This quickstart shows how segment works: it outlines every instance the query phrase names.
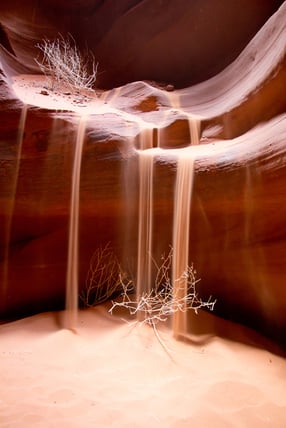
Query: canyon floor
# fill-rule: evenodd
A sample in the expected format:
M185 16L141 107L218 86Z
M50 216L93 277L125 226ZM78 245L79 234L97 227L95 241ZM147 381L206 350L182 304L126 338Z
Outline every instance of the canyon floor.
M74 332L62 328L64 312L45 313L0 325L0 362L1 366L0 409L1 427L61 427L65 428L88 427L170 427L174 428L189 427L269 427L282 428L286 426L286 361L261 337L247 328L222 320L202 311L193 317L194 329L201 330L200 334L190 334L185 342L175 340L168 326L159 326L159 333L165 348L159 342L150 326L126 323L120 314L112 315L108 313L109 302L97 307L80 311L78 315L78 329Z

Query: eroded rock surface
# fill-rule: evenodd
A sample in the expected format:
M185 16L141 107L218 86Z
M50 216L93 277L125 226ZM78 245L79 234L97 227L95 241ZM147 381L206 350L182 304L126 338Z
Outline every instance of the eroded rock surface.
M19 68L24 68L36 72L34 57L39 55L34 45L43 38L53 38L59 34L64 35L70 33L82 47L88 46L94 53L96 59L99 63L98 86L106 88L111 88L139 80L153 80L181 88L207 79L220 71L233 61L266 21L284 1L280 0L240 0L234 5L227 0L204 0L198 1L180 0L173 2L166 0L130 0L108 1L91 0L83 2L76 0L67 2L63 0L26 0L25 4L20 0L12 0L8 2L2 2L0 8L2 31L0 35L3 45L16 57Z

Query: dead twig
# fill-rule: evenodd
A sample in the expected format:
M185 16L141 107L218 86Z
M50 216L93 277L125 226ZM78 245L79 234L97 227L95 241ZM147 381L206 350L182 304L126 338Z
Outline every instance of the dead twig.
M53 40L44 39L42 43L38 43L36 46L41 52L42 56L36 59L35 60L43 73L48 77L51 89L53 90L57 87L69 88L72 90L91 90L95 84L97 73L98 63L96 63L93 54L88 50L84 55L80 52L72 36L65 38L60 35L57 39Z

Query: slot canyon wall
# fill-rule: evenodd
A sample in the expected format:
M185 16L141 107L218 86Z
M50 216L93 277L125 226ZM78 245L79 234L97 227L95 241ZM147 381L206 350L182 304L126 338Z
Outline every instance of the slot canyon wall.
M136 270L138 227L138 149L142 140L141 121L151 125L151 146L161 148L154 155L153 250L157 261L172 242L174 186L177 150L190 145L190 119L192 115L200 118L200 145L194 150L195 168L190 225L190 257L200 279L200 293L205 298L216 297L215 314L250 326L280 342L285 342L286 317L284 308L286 303L285 265L286 259L286 206L285 201L286 149L286 3L281 1L180 0L176 2L155 0L85 1L83 6L80 1L20 1L13 1L0 5L0 59L2 71L0 93L0 236L1 319L6 319L64 307L72 167L80 115L71 111L25 105L13 88L14 77L39 73L34 59L37 55L36 44L44 37L50 38L71 33L79 46L91 49L99 63L98 97L115 110L108 113L92 112L86 120L80 184L79 287L84 287L91 257L96 248L110 243L121 263Z

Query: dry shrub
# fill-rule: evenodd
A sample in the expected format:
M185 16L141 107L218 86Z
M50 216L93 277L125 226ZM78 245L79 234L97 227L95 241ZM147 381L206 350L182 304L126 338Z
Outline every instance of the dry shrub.
M57 87L68 88L71 90L88 90L92 89L95 83L97 74L97 69L98 65L95 61L93 54L88 50L84 55L79 51L73 38L70 36L64 38L61 36L54 40L45 39L40 43L35 46L41 51L41 56L35 60L43 73L48 77L51 89L53 90Z
M100 247L93 254L90 264L90 268L87 276L85 289L81 296L81 300L85 306L91 307L101 303L115 296L121 296L118 300L113 300L109 311L111 315L116 308L122 308L127 310L131 316L135 316L135 323L141 325L146 324L152 327L159 342L166 352L170 355L170 351L165 344L158 333L157 324L165 321L179 311L182 313L193 309L197 314L199 309L206 308L212 311L216 302L210 298L206 301L202 300L199 296L195 285L200 281L196 277L196 272L192 266L188 267L181 277L176 280L175 291L173 285L170 274L172 267L173 253L171 249L167 257L162 256L162 261L160 266L154 261L157 271L156 277L154 281L154 288L139 295L135 293L135 289L133 281L123 271L117 258L109 244L104 247Z
M167 257L162 256L162 263L159 267L156 263L157 273L154 283L154 288L134 298L130 296L130 286L128 282L122 284L121 301L112 301L111 314L116 307L123 307L129 310L130 315L136 315L141 324L148 324L152 326L157 323L166 321L169 317L177 312L185 312L190 309L194 310L197 314L199 309L206 308L213 310L215 302L211 300L211 296L206 302L200 298L196 289L196 285L199 281L196 277L196 272L192 266L188 267L181 277L175 280L176 284L173 284L170 275L173 253L171 249Z
M154 287L149 291L144 292L139 295L135 293L134 283L122 269L118 260L109 244L104 247L98 248L94 253L90 263L90 267L86 281L86 286L81 298L85 306L94 306L115 296L120 296L120 299L112 301L112 305L109 311L111 315L116 308L123 308L128 310L129 314L136 317L136 323L151 325L157 334L156 326L159 322L163 322L176 313L192 310L196 313L202 308L213 310L216 301L209 298L206 302L199 297L196 286L199 281L196 277L196 272L192 266L189 266L180 278L176 279L174 285L171 279L171 274L173 255L172 248L166 257L162 256L160 266L154 261L157 273L154 282Z
M116 295L121 294L123 289L128 293L132 291L133 288L130 280L128 280L127 276L123 271L118 260L109 243L103 247L99 247L94 253L91 259L89 269L86 280L85 288L80 297L85 307L92 307L105 301Z

